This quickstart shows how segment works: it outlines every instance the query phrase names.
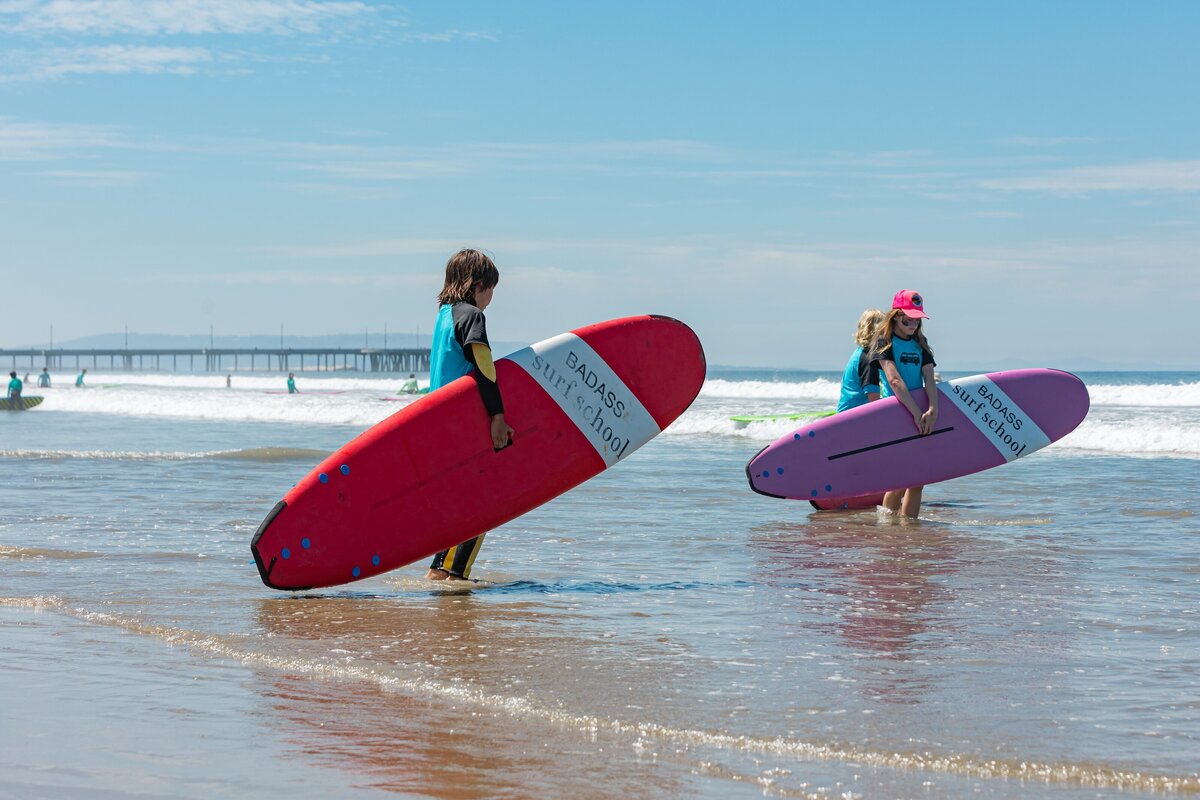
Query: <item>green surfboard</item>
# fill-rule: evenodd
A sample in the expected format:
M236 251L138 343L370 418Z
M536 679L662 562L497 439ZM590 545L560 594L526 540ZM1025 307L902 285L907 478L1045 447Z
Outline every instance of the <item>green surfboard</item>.
M17 402L9 398L0 398L0 407L6 410L17 411L28 410L42 403L44 398L40 396L22 396Z
M729 418L740 425L745 425L758 422L774 422L784 420L791 421L813 419L834 415L834 409L809 412L801 412L777 415L736 415Z

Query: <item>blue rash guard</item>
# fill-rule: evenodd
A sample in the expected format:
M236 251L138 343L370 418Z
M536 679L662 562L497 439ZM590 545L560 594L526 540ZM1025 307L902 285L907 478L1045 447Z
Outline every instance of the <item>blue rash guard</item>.
M869 349L860 346L852 353L843 373L839 402L836 409L838 413L866 404L870 393L880 394L880 370L877 361L871 359Z
M877 356L880 362L889 361L894 363L908 390L924 389L922 370L925 365L936 366L932 353L920 346L914 337L906 339L893 333L891 348ZM882 397L893 395L887 380L881 380Z
M440 306L432 337L430 361L430 391L438 389L465 375L474 375L489 417L503 412L503 405L498 386L495 382L480 374L471 345L480 344L490 349L486 329L486 322L483 312L472 304L464 301Z

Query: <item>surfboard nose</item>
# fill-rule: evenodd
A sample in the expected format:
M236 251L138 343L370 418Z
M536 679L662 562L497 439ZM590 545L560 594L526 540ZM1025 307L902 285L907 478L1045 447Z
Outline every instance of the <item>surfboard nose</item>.
M665 428L687 409L699 394L706 375L706 358L700 338L689 325L669 316L652 314L623 318L576 329L571 332L587 341L590 346L638 396L641 402L661 428Z

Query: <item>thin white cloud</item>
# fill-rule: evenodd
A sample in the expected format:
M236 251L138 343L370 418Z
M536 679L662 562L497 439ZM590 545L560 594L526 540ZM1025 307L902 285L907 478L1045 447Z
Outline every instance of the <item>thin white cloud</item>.
M404 287L421 286L428 282L428 277L423 275L387 274L381 275L348 272L339 270L314 272L296 271L267 271L227 272L192 272L181 274L159 274L146 276L146 280L158 283L193 285L212 284L235 286L278 286L282 285L303 286L370 287Z
M1012 136L997 140L1002 144L1033 148L1044 148L1055 147L1067 144L1086 143L1098 141L1097 139L1089 137L1061 136Z
M7 0L0 0L0 32L19 43L0 52L0 83L50 81L79 76L133 74L194 75L220 64L222 76L248 74L254 65L276 63L329 63L328 54L313 51L313 42L331 45L348 35L372 38L408 25L385 7L355 0ZM304 44L280 53L287 45L266 45L261 37L302 39ZM240 37L251 44L231 47L230 37Z
M412 255L428 255L452 252L464 245L448 239L396 239L363 240L350 242L309 245L286 245L265 249L265 253L291 258L357 258L364 257Z
M330 162L315 164L302 163L292 165L294 169L319 172L331 178L346 180L385 181L407 181L465 173L469 169L460 162L447 159L408 159L399 161L385 160L366 162Z
M104 170L44 170L33 174L67 183L92 187L127 186L134 184L146 177L147 173L134 171Z
M991 179L980 182L982 188L1007 191L1030 191L1063 194L1084 194L1092 192L1171 192L1188 193L1200 191L1200 160L1154 161L1126 164L1080 167L1048 171L1043 173L1010 178Z
M1145 270L1190 268L1198 243L1193 235L1170 239L1118 238L1102 241L1033 242L1022 246L970 246L892 241L866 243L835 241L797 241L787 236L750 240L734 236L711 235L686 239L643 237L587 238L523 238L487 237L487 247L510 263L516 260L534 263L566 253L588 252L594 258L578 267L587 270L592 262L606 263L609 271L618 270L617 264L642 276L649 265L660 265L672 275L666 264L687 264L690 270L711 270L714 280L724 281L732 264L737 264L741 283L759 278L770 283L794 273L855 274L865 269L887 274L928 272L955 276L970 272L999 276L1023 273L1046 277L1050 275ZM453 238L402 238L398 237L319 244L287 245L263 249L263 253L288 259L325 259L342 260L413 255L442 257L474 242Z
M56 79L74 75L105 74L159 74L192 75L201 66L213 61L213 55L205 48L125 45L107 45L72 49L53 49L37 54L29 59L27 70L18 78L31 79Z
M0 161L12 161L21 162L59 159L72 155L92 153L100 150L130 147L118 129L108 126L77 125L19 121L6 117L0 117Z
M30 35L85 35L96 36L137 35L142 36L220 34L310 34L319 32L326 23L363 17L371 13L372 7L362 2L318 2L314 0L46 0L38 1L0 3L0 32Z
M255 161L299 174L318 175L332 183L363 186L381 185L506 170L529 171L599 171L619 168L660 169L663 164L702 161L723 161L736 155L700 142L671 140L609 140L563 144L546 143L454 142L432 147L363 144L359 136L355 142L319 142L213 138L167 141L137 138L117 128L26 122L0 116L0 162L31 159L102 158L105 150L189 153L228 160ZM73 57L54 67L60 74L183 71L208 62L212 55L199 48L129 48L114 46L76 52Z
M434 43L445 43L457 41L497 41L499 37L495 33L475 31L465 31L453 29L438 33L431 33L413 32L404 34L402 38L406 41Z

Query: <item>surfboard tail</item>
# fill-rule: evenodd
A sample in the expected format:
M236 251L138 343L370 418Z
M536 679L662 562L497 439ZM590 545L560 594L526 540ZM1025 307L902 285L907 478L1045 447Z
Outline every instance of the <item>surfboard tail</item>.
M755 492L762 495L778 499L789 499L784 496L766 491L759 487L756 482L755 461L770 445L761 448L747 464L745 468L745 473L751 489Z
M269 588L286 591L302 591L314 588L310 586L282 586L271 581L271 574L277 562L278 556L271 556L269 562L265 562L263 556L259 550L258 544L268 529L278 516L287 506L287 501L280 501L272 509L258 528L251 541L251 550L262 581Z

